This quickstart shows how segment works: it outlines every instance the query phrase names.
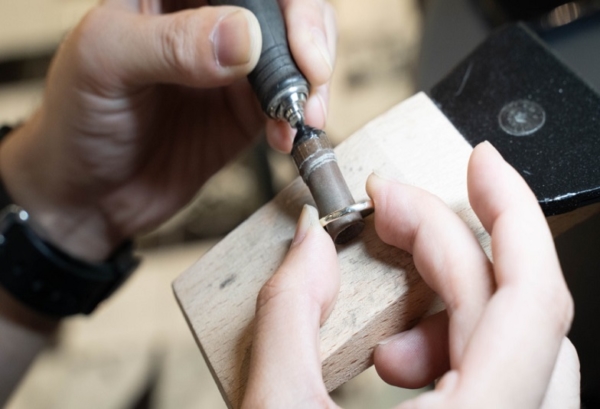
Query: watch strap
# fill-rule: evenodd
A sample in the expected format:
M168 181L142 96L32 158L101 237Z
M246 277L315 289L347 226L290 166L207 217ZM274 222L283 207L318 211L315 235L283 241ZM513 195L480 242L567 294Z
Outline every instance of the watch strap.
M12 199L9 196L0 179L0 209L4 208L8 205L13 203ZM13 128L4 124L3 126L0 126L0 141L13 130Z
M0 284L16 298L33 309L47 315L61 317L82 313L87 314L91 313L99 303L111 295L139 264L139 259L133 255L133 245L130 240L118 248L107 261L99 263L91 263L76 259L39 237L27 223L28 215L24 210L16 206L8 206L0 223Z

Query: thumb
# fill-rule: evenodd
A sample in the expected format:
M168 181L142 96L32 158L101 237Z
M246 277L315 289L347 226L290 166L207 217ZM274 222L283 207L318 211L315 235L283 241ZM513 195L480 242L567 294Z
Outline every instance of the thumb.
M119 13L118 18L126 21L115 22L113 12L113 19L103 23L100 17L95 31L102 34L96 45L106 51L103 55L111 60L107 66L115 70L118 78L126 85L143 85L157 83L170 83L203 88L224 86L239 78L246 76L255 66L260 55L262 40L260 26L255 16L249 10L231 6L213 7L209 6L162 15L154 16Z
M319 329L333 307L340 286L340 277L335 248L331 239L319 224L317 210L306 205L303 210L291 248L282 265L262 289L258 298L249 379L242 407L295 407L299 401L307 407L316 402L328 404L319 406L334 406L329 398L322 378L319 342Z

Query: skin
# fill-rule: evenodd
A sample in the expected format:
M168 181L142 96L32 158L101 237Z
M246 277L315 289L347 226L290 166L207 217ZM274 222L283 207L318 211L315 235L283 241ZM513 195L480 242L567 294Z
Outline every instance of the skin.
M534 196L524 181L489 143L483 143L473 150L468 170L469 199L473 209L492 238L493 263L489 261L472 233L460 218L436 197L420 189L372 175L367 182L367 190L375 205L375 228L382 241L412 253L416 267L427 284L438 293L447 306L447 311L428 318L413 328L381 342L374 351L376 371L389 383L403 387L421 387L441 377L434 390L398 406L403 409L430 408L579 408L579 365L575 349L565 337L573 318L573 302L566 286L547 224ZM258 297L250 376L242 408L337 408L328 395L322 379L319 349L319 329L334 306L340 280L335 251L328 235L319 226L315 211L304 210L299 223L295 239L283 264L261 291Z
M52 64L42 105L35 115L0 145L0 174L14 200L29 211L39 233L72 255L93 261L103 259L124 239L157 226L185 204L215 171L251 143L264 125L270 145L286 152L291 148L290 130L263 117L244 78L258 58L256 21L241 9L203 7L200 1L106 0L89 14L66 39ZM490 264L464 224L436 198L416 188L375 177L369 179L368 190L376 205L375 225L382 240L413 253L416 265L427 283L438 292L448 306L447 315L436 316L376 347L375 367L386 381L402 386L417 386L442 376L435 391L399 406L403 408L565 408L578 407L578 370L576 354L564 337L572 320L573 304L565 285L544 218L525 183L488 144L475 149L469 168L470 203L492 237L494 265ZM315 210L305 209L294 242L283 265L260 293L249 383L243 405L248 408L336 407L328 396L321 378L318 331L334 306L340 278L334 247L328 235L319 227ZM282 0L292 52L315 90L306 107L308 124L322 128L326 116L327 86L335 53L335 27L330 6L320 0ZM0 291L0 362L5 369L0 380L1 405L57 323L30 311ZM227 50L215 49L215 44L228 44Z
M276 149L290 152L293 132L287 124L266 120L245 77L257 63L262 39L257 21L249 11L234 7L209 7L202 1L107 0L91 11L63 42L49 72L43 103L35 115L9 137L0 147L0 170L4 182L15 201L31 213L41 233L73 255L91 260L103 260L125 239L154 228L188 203L206 180L241 151L251 145L266 125L268 142ZM290 23L288 36L293 55L314 89L306 107L306 121L317 127L324 127L328 89L335 52L336 32L333 8L323 0L281 0L284 17Z
M266 120L246 79L259 58L262 39L257 19L247 10L231 6L211 7L201 0L105 0L88 14L66 38L56 54L47 77L43 103L33 116L4 139L0 146L0 175L12 199L29 212L31 221L38 234L75 257L90 261L105 260L124 240L156 227L189 202L206 180L240 152L251 145L265 128L268 141L273 148L286 152L291 151L292 131L287 124ZM280 5L288 25L288 38L293 56L310 83L312 91L305 108L306 121L314 126L324 127L327 112L328 84L334 62L337 34L333 9L325 0L281 0ZM33 312L0 288L0 407L5 402L35 356L58 325L58 321Z

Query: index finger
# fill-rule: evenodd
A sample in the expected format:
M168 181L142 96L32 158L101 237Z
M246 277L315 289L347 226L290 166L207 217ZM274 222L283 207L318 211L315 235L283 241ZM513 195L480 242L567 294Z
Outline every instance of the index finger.
M375 227L378 235L385 242L407 251L413 254L415 266L424 280L442 299L447 307L450 318L450 360L453 367L461 360L464 349L493 291L490 263L473 233L463 221L437 197L418 188L373 176L367 182L367 191L374 201L375 207ZM411 371L406 367L403 371Z
M326 0L279 0L285 20L291 52L299 68L313 86L323 85L330 79L333 69L337 36L333 7Z
M319 329L332 310L339 290L340 274L334 244L319 222L317 209L305 206L299 221L291 248L281 266L262 288L258 297L248 382L242 408L334 407L328 396L321 374L321 359L319 345Z
M329 97L329 81L331 77L335 60L337 39L337 28L334 8L326 0L279 0L286 25L289 45L295 62L302 73L307 79L311 87L311 92L305 106L305 122L310 125L321 129L325 127L327 117ZM266 133L270 146L282 152L290 152L295 131L285 122L268 120Z
M474 150L469 166L468 181L471 205L491 236L495 278L498 288L489 303L475 331L459 368L459 385L456 391L461 396L479 396L502 407L518 408L539 407L545 394L562 340L568 329L573 315L573 303L563 278L549 229L535 197L525 182L515 170L509 166L489 143L483 143Z

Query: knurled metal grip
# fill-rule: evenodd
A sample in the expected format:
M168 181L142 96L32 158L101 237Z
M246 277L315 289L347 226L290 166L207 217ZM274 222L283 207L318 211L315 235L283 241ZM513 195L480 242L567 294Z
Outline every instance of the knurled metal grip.
M261 55L257 65L248 77L251 84L260 102L263 111L273 118L284 119L284 108L280 108L281 102L287 98L291 92L307 96L309 87L307 81L298 68L291 55L287 39L287 35L283 16L277 0L210 0L211 5L230 5L243 7L253 12L260 24L262 35L262 44Z

